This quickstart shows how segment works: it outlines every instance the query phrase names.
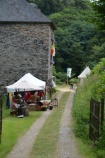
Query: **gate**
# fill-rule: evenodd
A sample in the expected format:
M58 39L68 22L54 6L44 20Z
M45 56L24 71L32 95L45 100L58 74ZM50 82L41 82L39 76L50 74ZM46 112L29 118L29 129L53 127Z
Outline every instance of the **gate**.
M101 102L98 102L92 99L91 98L90 105L90 122L89 135L90 139L94 141L98 139L100 135L100 130L101 132L103 128L104 114L104 99L101 100Z

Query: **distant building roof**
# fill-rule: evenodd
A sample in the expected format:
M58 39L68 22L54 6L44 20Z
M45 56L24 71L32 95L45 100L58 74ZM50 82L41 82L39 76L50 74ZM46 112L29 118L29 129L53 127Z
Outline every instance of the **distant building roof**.
M55 26L53 22L42 13L41 12L38 8L37 5L33 4L34 3L29 3L25 0L0 0L0 22L28 22L45 23L49 23L53 25L54 26Z

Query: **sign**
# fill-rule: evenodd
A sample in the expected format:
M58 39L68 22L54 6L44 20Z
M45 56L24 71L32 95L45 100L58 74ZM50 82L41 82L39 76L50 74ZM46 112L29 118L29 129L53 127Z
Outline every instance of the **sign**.
M71 77L71 71L72 69L71 68L67 68L67 77Z

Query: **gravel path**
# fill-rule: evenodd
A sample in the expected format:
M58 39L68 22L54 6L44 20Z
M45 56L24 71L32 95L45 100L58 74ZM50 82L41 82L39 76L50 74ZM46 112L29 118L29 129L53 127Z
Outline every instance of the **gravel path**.
M67 101L64 112L61 119L60 126L59 136L59 140L57 145L56 156L55 158L81 158L79 155L77 150L74 136L71 124L72 120L71 114L71 110L73 101L74 93L75 93L74 91L69 89L70 88L64 89L65 88L61 89L60 88L61 92L59 92L57 97L58 99L58 100L62 97L63 93L67 91L71 91L70 95ZM42 116L36 121L35 122L26 133L24 136L19 139L17 143L14 147L12 151L8 154L6 158L27 158L31 157L29 155L36 138L39 132L39 131L44 124L44 123L48 117L52 112L52 110L48 110L45 112L43 112Z
M56 158L80 158L79 154L78 154L75 140L72 127L71 122L72 122L71 111L73 101L74 93L76 92L71 91L73 92L71 92L66 104L64 112L62 116L60 124L59 139L57 147L56 156Z
M39 132L39 131L48 117L52 112L52 110L48 110L44 112L43 112L42 116L36 121L35 122L26 133L26 134L19 139L17 143L14 147L12 151L7 155L7 158L29 158L29 155L33 145L37 136ZM64 92L60 92L58 95L58 100L62 97L63 93Z

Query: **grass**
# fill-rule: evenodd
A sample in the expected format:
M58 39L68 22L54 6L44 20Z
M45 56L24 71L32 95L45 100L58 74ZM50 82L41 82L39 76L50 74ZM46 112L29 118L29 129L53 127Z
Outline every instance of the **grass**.
M77 142L77 144L79 151L81 154L82 156L83 154L83 158L96 158L96 155L93 151L93 147L91 143L90 147L88 144L87 146L87 142L85 143L82 139L78 138L76 138ZM87 140L86 139L86 141L87 141Z
M82 155L84 155L84 158L96 158L96 153L94 151L94 145L93 147L92 143L89 138L89 115L90 117L89 112L89 101L86 99L88 99L88 95L86 95L86 93L88 94L89 92L89 90L87 90L83 91L81 86L81 88L79 89L78 89L75 95L72 109L73 122L74 130L76 137L77 142L79 150Z
M19 137L23 135L30 127L35 121L36 120L42 115L42 112L32 111L30 111L29 114L29 116L23 118L19 118L10 116L5 118L4 120L3 118L2 125L2 133L1 137L0 152L0 158L4 158L6 155L6 154L10 152L13 147L16 143Z
M57 88L67 88L71 86L68 84L63 84L61 85L57 85Z
M89 139L89 131L90 113L90 100L92 95L91 94L91 89L93 85L94 79L93 81L88 79L87 82L77 89L77 91L74 98L73 104L72 113L74 124L74 131L77 138L78 144L79 149L82 154L86 156L83 157L88 158L105 158L105 139L98 140L95 144Z
M39 135L37 137L31 153L31 158L53 158L55 157L56 147L57 146L59 130L61 117L63 113L66 103L70 93L68 92L66 93L65 93L59 102L59 106L54 108L52 113L46 121L44 125L41 129Z

